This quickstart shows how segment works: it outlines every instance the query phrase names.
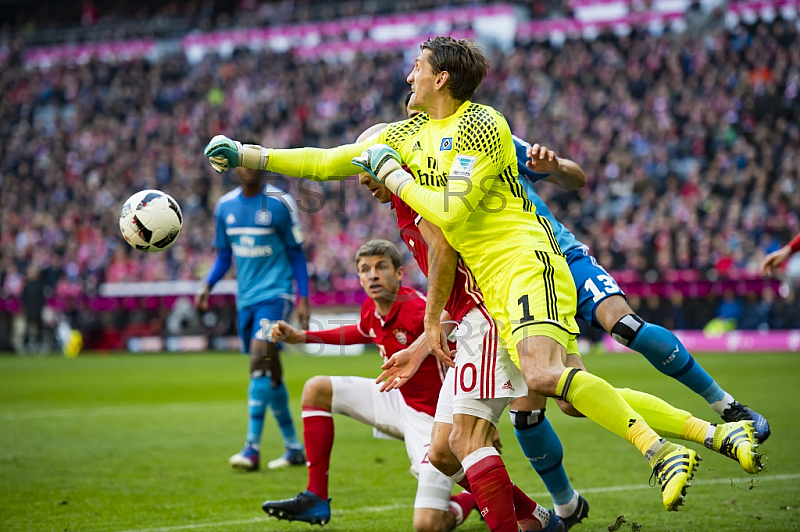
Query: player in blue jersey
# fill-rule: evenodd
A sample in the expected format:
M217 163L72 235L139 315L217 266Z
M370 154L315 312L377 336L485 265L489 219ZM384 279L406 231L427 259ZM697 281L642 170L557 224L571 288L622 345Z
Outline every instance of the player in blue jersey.
M207 310L211 289L225 274L235 259L238 284L237 295L238 329L242 344L242 352L250 354L250 382L248 392L249 421L245 446L242 451L232 456L228 462L235 468L251 472L259 468L259 450L267 406L271 409L281 431L286 451L282 456L268 463L269 469L305 464L303 446L298 440L290 412L287 389L283 381L278 345L269 341L272 324L289 318L295 303L295 282L297 286L298 305L296 313L302 327L306 327L309 314L307 263L301 246L304 239L299 223L297 206L290 195L270 185L262 188L260 171L237 168L236 175L241 185L220 198L214 211L217 256L211 270L196 297L195 304L199 310Z
M578 293L578 315L591 325L605 330L619 343L641 353L660 372L677 380L705 399L712 409L727 422L750 420L754 422L755 435L760 443L770 436L770 428L766 418L737 401L717 384L692 356L674 334L661 326L644 321L630 308L624 293L613 278L590 253L588 246L579 241L568 229L555 218L532 186L538 180L550 181L566 189L577 189L586 184L574 179L575 172L563 172L562 168L580 167L572 161L558 157L551 151L537 144L532 145L517 137L513 137L517 152L520 181L526 195L533 203L537 213L549 220L560 248L566 256Z

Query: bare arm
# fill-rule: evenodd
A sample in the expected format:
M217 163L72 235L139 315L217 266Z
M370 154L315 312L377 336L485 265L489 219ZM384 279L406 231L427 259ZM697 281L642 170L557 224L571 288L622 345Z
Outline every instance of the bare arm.
M525 164L526 167L535 172L542 174L549 174L543 180L557 185L566 190L576 190L581 188L586 185L587 180L584 171L578 164L571 160L566 158L557 157L553 151L545 147L538 144L534 144L527 149L527 153L528 159Z
M447 342L442 330L441 317L453 287L455 278L458 255L445 238L440 228L422 218L418 225L420 232L428 245L428 289L425 316L424 320L427 343L431 353L448 366L454 366Z

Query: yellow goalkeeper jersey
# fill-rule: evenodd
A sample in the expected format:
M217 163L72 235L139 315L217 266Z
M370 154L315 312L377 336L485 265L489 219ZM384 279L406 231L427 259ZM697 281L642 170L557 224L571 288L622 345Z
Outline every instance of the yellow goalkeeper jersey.
M340 179L361 171L350 162L371 144L385 143L397 150L416 182L401 189L400 197L423 217L441 228L448 241L462 256L474 274L479 286L484 286L503 270L512 265L523 250L536 250L561 254L549 221L535 213L535 207L526 197L517 179L517 159L510 129L503 115L490 107L465 101L455 114L440 120L432 119L424 112L410 119L391 124L376 137L358 144L352 144L326 150L313 148L270 150L266 169L287 175L320 179Z

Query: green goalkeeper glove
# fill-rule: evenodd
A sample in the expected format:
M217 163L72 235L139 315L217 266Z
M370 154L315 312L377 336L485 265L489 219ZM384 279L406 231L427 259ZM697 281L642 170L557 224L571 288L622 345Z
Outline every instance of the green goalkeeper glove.
M219 174L231 168L242 167L252 169L265 170L268 159L268 153L267 149L257 145L242 144L238 141L232 140L222 135L215 135L207 145L204 150L204 155L208 158L211 165Z
M413 177L402 168L402 160L398 152L386 144L376 144L367 148L360 156L353 158L351 162L365 171L374 179L387 187L393 194L398 195L403 187L410 182L413 182Z

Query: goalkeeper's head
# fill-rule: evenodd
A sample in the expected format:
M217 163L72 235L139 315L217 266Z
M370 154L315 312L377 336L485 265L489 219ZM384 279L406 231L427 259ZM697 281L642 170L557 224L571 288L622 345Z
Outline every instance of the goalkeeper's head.
M411 109L427 112L434 118L442 118L450 115L465 101L471 99L488 72L489 62L482 50L475 42L469 39L456 40L448 36L441 36L429 39L420 45L421 54L416 58L414 68L406 80L411 86L412 94L409 104ZM445 116L439 116L443 111Z

